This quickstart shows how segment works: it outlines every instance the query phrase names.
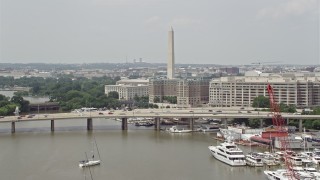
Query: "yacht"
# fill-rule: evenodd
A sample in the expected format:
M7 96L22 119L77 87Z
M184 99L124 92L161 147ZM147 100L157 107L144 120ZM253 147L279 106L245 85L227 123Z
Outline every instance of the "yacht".
M303 169L305 170L304 171L308 173L312 176L317 180L320 180L320 172L317 171L316 168L311 167L307 167Z
M205 132L216 132L220 130L218 126L207 126L201 125L198 129L198 131Z
M288 170L283 169L279 169L275 171L264 171L264 173L267 177L270 180L289 180L290 176L290 174L286 171Z
M234 166L245 166L246 164L245 157L242 150L237 147L234 143L228 142L224 142L217 146L212 146L212 145L208 147L212 155L217 159L229 165Z
M291 176L287 170L285 169L279 169L275 171L264 171L264 173L267 177L270 180L303 180L310 180L315 179L312 176L307 173L301 171L293 170L295 174L295 177L291 177Z
M297 178L300 179L306 179L310 180L315 178L311 175L311 174L307 172L301 167L292 167L292 170Z
M288 159L288 161L290 161L292 165L297 166L302 166L302 158L301 158L297 156L289 156Z
M169 128L169 131L172 133L188 133L192 132L192 130L184 129L179 129L175 126L171 126L173 127Z
M320 163L320 149L316 148L313 150L312 159L312 161L314 164L319 165Z
M250 166L257 167L262 167L263 165L262 158L259 154L255 153L250 153L246 155L246 164Z
M280 163L280 162L279 158L277 158L272 154L268 152L264 152L266 153L259 153L262 157L262 162L268 166L272 166L279 165Z

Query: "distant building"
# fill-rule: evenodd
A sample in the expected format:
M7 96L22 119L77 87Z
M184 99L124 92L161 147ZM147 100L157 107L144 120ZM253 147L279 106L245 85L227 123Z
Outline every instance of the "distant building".
M270 83L274 90L275 99L279 103L283 103L287 105L291 104L300 107L320 106L320 76L309 74L310 75L302 74L269 74L251 71L251 72L246 73L246 76L222 77L217 79L213 79L210 83L209 99L209 103L211 106L226 107L240 106L248 107L252 106L253 100L258 96L269 96L266 88L268 83Z
M124 79L116 82L116 85L105 85L105 94L109 94L109 92L113 92L114 91L118 93L119 95L119 100L130 100L134 99L135 96L141 97L144 96L148 96L148 84L149 80L141 79Z
M177 106L180 107L192 107L199 106L203 104L207 104L209 101L209 80L193 79L187 79L183 80L179 80L177 84Z
M225 68L220 68L220 71L229 75L238 75L239 73L240 72L238 67L223 67Z
M164 95L165 96L177 96L177 87L178 79L150 79L149 84L149 101L150 103L154 103L163 102Z
M149 102L154 103L163 102L165 96L173 96L177 97L177 107L189 107L198 106L203 104L207 104L209 101L209 80L193 79L151 79L149 83Z
M122 79L118 81L117 80L116 85L129 85L134 86L143 85L147 85L149 84L149 80L147 79Z
M29 111L32 112L56 112L60 110L60 106L58 102L45 102L43 103L33 103L29 104Z

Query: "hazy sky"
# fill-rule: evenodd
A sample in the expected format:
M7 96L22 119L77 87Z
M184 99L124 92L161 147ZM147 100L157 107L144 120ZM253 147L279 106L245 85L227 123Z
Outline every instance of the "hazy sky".
M129 62L141 58L145 61L167 63L167 37L168 31L171 25L175 32L175 52L176 63L244 64L250 64L256 62L267 62L278 61L282 63L301 64L319 64L319 0L0 0L0 63L14 62L21 63L39 62L54 63L82 63L105 62L126 62L126 56Z

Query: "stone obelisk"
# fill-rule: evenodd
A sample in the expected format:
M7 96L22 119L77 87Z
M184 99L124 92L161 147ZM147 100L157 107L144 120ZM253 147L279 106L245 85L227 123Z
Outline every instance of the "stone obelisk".
M167 72L167 79L173 79L174 77L174 68L175 70L174 65L174 32L172 26L168 33L168 55Z

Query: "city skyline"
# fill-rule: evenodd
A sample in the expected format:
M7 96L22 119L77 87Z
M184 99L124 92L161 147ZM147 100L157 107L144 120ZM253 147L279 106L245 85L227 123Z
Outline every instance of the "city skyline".
M174 27L177 34L175 38L175 63L240 65L264 62L276 62L284 64L297 64L316 65L320 63L319 54L319 1L313 0L300 1L296 0L265 0L259 1L247 0L239 2L235 0L227 1L217 0L213 1L205 0L198 2L177 0L172 2L167 0L140 0L133 2L129 0L110 0L106 1L98 0L87 1L83 0L65 0L50 1L42 0L19 1L1 0L0 5L0 63L36 63L40 62L51 63L123 63L141 59L150 63L167 63L167 31L170 26Z

